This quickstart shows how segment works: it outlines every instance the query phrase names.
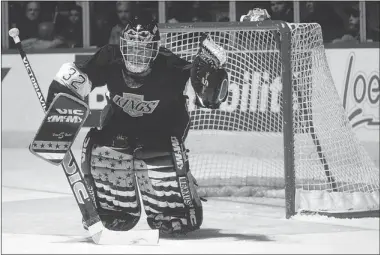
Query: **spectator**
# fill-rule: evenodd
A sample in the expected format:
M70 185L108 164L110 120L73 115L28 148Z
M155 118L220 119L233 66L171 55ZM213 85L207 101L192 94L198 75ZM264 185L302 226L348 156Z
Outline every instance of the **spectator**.
M319 6L317 2L313 1L305 1L307 2L302 2L303 6L301 6L300 17L301 21L306 23L317 22L321 17L322 16L318 9Z
M111 33L109 40L109 44L119 44L121 33L125 27L129 19L131 18L133 10L133 3L128 1L119 1L117 2L116 3L116 10L118 18L118 23L112 28Z
M59 37L65 42L65 47L72 48L84 47L83 46L83 42L82 17L82 9L80 6L74 5L70 6L68 16L66 20L65 25L59 33Z
M43 22L39 24L39 32L38 30L39 36L37 37L41 40L43 40L50 41L54 39L54 24L51 22Z
M274 20L280 20L288 22L293 22L293 11L291 5L292 3L287 2L283 1L272 1L270 2L271 6L270 11L271 19Z
M177 2L169 1L166 2L167 14L167 23L179 23L180 18L178 17L181 16L181 12L180 5L177 4Z
M180 23L179 22L175 17L173 17L169 19L168 18L167 23L172 23L172 24L176 23Z
M356 9L352 9L348 20L348 25L347 30L348 34L352 35L354 38L359 39L359 35L360 17L358 8Z
M54 9L53 21L55 25L55 32L58 34L60 34L64 29L67 24L68 16L69 18L70 11L73 7L74 9L76 5L75 1L67 1L63 2L57 2L57 3Z
M201 4L200 1L193 1L189 12L190 16L190 21L193 22L210 22L211 20L211 16L206 10L208 9L207 6Z
M25 2L24 9L24 16L22 16L15 22L10 26L19 28L20 32L20 37L23 48L27 51L38 49L43 49L52 48L62 43L62 42L53 38L54 30L54 26L52 22L42 22L41 17L41 4L36 1ZM13 46L15 44L10 44Z
M344 30L344 25L342 21L329 5L323 2L310 1L306 1L301 3L300 20L305 23L313 23L315 22L321 25L322 30L323 34L323 38L325 42L331 42L340 32Z
M93 45L97 47L101 47L107 44L110 37L111 27L109 23L109 20L106 13L102 12L100 12L95 14L95 16L93 24L91 27L92 28L91 33L91 45Z
M40 9L41 11L40 3L35 1L31 1L26 3L24 16L21 16L19 20L14 23L11 24L12 27L17 27L21 31L20 36L21 41L32 38L34 39L38 38L38 27L41 20L40 19Z
M359 34L360 19L359 16L359 10L357 5L353 5L355 6L350 7L348 11L348 20L346 20L346 27L344 35L340 38L333 40L333 43L346 42L359 42L360 37Z
M43 22L39 24L38 29L38 34L37 38L30 38L22 41L21 43L26 51L37 50L42 49L55 48L63 44L64 43L61 39L54 36L54 24L51 22Z

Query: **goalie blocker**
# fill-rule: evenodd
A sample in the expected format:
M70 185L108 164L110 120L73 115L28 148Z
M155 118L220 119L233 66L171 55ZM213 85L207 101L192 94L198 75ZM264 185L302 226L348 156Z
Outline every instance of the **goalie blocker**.
M66 154L70 149L79 131L80 130L89 114L89 109L87 105L79 99L73 96L63 93L59 93L52 102L44 118L42 123L29 147L30 151L37 156L55 165L61 164Z

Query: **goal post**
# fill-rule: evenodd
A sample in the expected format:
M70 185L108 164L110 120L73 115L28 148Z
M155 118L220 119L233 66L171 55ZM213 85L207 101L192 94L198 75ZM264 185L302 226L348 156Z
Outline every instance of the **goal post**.
M293 92L292 85L291 64L282 64L282 70L281 75L283 87L282 93L283 109L283 128L284 150L284 161L285 195L286 218L289 218L295 214L295 180L294 157L294 142L293 123L292 94ZM291 63L291 32L289 26L284 22L278 22L278 24L271 24L277 26L278 28L280 48L280 58L283 63Z
M166 24L160 25L161 45L191 62L198 50L201 33L208 33L215 42L224 47L228 54L226 66L229 75L230 85L228 99L216 110L198 108L194 103L194 93L189 83L186 92L191 121L190 131L185 144L190 150L189 158L191 170L199 184L198 192L202 196L253 196L285 199L286 217L288 218L299 212L318 213L329 215L379 215L379 170L369 157L353 131L335 87L328 65L324 49L321 27L315 23L290 23L269 20L260 22L196 23Z

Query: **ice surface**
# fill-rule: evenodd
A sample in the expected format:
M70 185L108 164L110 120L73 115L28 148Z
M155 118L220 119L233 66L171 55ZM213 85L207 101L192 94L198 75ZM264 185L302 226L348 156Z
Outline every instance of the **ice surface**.
M161 238L158 246L97 246L91 242L86 231L81 227L81 216L61 168L54 166L35 157L25 149L3 149L2 154L2 253L37 253L44 254L67 253L103 253L122 254L153 253L157 254L182 253L221 253L226 254L251 253L352 253L379 253L379 218L353 219L335 219L322 216L304 216L298 215L289 220L285 219L284 200L280 199L252 198L213 198L204 204L204 222L201 230L191 233L186 237L179 239ZM148 228L143 218L137 228ZM79 151L74 152L79 160Z

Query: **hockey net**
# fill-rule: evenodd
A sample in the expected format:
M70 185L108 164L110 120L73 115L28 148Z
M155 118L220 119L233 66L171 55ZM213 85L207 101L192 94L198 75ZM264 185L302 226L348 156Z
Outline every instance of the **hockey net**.
M291 35L291 54L289 60L281 59L277 27L247 27L241 28L236 22L235 26L200 28L181 27L161 29L162 35L162 45L189 61L193 59L198 49L201 32L208 32L216 43L224 47L228 54L227 66L230 82L229 97L219 110L200 109L194 105L194 93L189 83L187 89L191 119L191 127L186 143L190 152L189 157L191 169L200 186L199 191L201 196L251 196L285 198L284 140L283 133L283 90L293 88L293 97L292 111L294 144L295 198L295 210L328 211L356 211L379 210L379 171L354 134L333 82L328 65L324 50L321 27L317 24L289 24ZM292 84L283 84L282 78L283 65L290 65Z

